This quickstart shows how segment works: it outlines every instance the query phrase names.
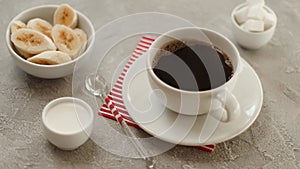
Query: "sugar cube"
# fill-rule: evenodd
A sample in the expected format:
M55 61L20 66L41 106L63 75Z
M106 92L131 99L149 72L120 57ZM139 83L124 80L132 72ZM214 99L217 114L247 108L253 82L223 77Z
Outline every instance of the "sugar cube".
M248 7L244 7L240 9L234 14L234 15L237 22L237 23L241 25L242 24L247 21L248 17L247 18L248 12Z
M246 26L245 28L245 23L239 26L244 30L244 31L249 32L248 28Z
M263 20L265 12L264 14L264 10L263 7L256 5L254 6L249 7L248 13L247 16L249 19Z
M259 6L263 7L265 5L265 1L263 0L247 0L247 4L250 6Z
M256 20L251 19L247 20L242 26L241 24L242 29L246 30L244 31L257 32L263 32L264 30L264 22L260 20Z
M274 16L274 15L270 13L265 10L264 11L264 29L266 30L270 29L275 23L276 21L276 16Z

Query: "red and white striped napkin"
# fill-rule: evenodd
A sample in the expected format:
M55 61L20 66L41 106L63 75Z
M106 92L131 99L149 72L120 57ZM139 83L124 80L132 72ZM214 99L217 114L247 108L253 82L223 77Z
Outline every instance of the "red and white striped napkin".
M126 73L130 68L133 63L147 51L147 50L151 45L155 39L151 37L145 36L143 36L140 40L137 46L133 52L122 72L117 80L108 96L105 100L105 102L101 108L100 107L99 115L115 120L118 120L119 122L123 121L127 123L128 125L139 128L139 127L135 122L130 116L127 111L123 101L122 98L122 89L123 81L125 77ZM209 152L213 152L216 146L215 144L211 144L213 145L200 146L196 146L196 148Z

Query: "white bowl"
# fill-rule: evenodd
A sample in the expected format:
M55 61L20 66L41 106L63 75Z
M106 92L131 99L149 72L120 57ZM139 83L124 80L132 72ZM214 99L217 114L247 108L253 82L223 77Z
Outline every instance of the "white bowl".
M81 13L77 11L78 19L78 27L86 32L88 37L88 43L85 52L72 61L63 64L55 65L41 65L30 62L26 60L16 52L13 44L10 39L10 33L11 35L10 29L12 22L18 20L22 21L26 24L30 19L37 18L41 18L48 21L48 22L53 23L53 17L55 10L60 6L56 5L43 5L28 9L22 12L18 15L12 19L7 28L6 35L6 43L9 50L14 60L18 67L19 67L26 72L34 76L42 78L51 79L60 78L68 75L73 73L74 67L76 62L83 57L89 54L94 43L95 35L94 27L91 22L86 16Z
M271 39L274 34L277 23L277 19L276 15L273 10L266 6L264 6L265 11L266 10L274 16L276 17L276 21L274 25L270 28L267 30L263 32L251 32L243 30L239 24L236 21L234 14L240 9L246 6L248 4L244 3L237 6L232 12L231 17L232 27L233 34L238 44L243 47L249 49L254 49L252 50L258 49L267 44Z
M80 99L71 97L63 97L54 100L47 104L43 110L42 115L42 119L44 130L45 135L50 142L59 148L65 150L73 150L77 148L86 142L89 138L91 134L93 127L94 114L91 108L87 103ZM76 111L71 115L75 115L77 117L71 116L67 116L66 114L70 115L67 111L71 108ZM78 126L74 129L69 126L74 126L74 125Z

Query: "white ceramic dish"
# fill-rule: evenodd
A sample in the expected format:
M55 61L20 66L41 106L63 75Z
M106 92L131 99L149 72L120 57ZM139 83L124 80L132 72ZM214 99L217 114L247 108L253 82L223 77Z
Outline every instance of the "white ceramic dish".
M53 144L59 148L65 150L73 150L77 148L87 141L91 134L93 126L93 122L94 116L93 112L91 108L87 103L80 99L71 97L63 97L54 100L47 104L44 109L42 113L42 120L44 127L44 132L48 140Z
M131 117L137 122L140 127L150 134L165 141L177 144L192 146L211 144L223 142L232 138L244 132L256 119L261 109L263 100L263 93L261 83L259 78L255 72L247 62L242 59L242 65L243 69L234 89L233 88L233 93L239 101L241 108L240 116L234 120L228 123L219 123L214 132L205 140L199 140L204 123L207 116L206 115L192 116L181 115L177 113L165 108L154 95L149 83L147 77L147 73L144 66L147 58L146 57L142 57L134 63L129 71L128 71L123 84L123 93L124 103ZM202 136L206 134L202 132Z
M270 41L274 34L276 27L277 23L277 19L276 15L272 9L266 6L264 6L265 11L266 10L274 16L276 17L276 21L274 25L270 28L267 30L263 32L249 32L242 29L240 25L236 22L234 14L240 9L246 6L247 5L246 3L238 5L232 12L231 15L232 28L233 34L237 43L243 47L248 48L246 49L251 49L255 50L260 48L265 45Z
M36 18L41 18L46 20L51 23L53 23L53 17L54 13L58 6L59 5L43 5L28 9L22 12L12 19L7 28L6 35L6 43L9 50L14 60L18 67L19 67L27 73L37 77L49 79L60 78L68 75L73 73L73 70L76 62L84 56L89 54L94 43L95 35L94 27L89 19L83 14L77 11L78 19L78 27L84 30L87 34L88 38L88 42L87 47L84 53L73 60L69 62L63 64L55 65L41 65L30 62L26 60L16 52L12 43L10 39L10 29L12 21L20 20L26 23L31 19Z

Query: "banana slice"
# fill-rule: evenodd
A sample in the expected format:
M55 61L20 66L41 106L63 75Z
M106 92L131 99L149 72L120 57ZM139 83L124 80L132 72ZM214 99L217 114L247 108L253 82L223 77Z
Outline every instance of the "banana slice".
M59 24L65 25L74 29L75 28L77 27L78 20L76 11L70 6L67 4L63 4L58 7L54 14L54 25Z
M34 18L36 19L32 19L27 23L27 27L31 29L36 30L44 34L50 38L51 38L51 34L52 26L48 21L38 18Z
M18 21L13 21L10 28L11 32L11 35L13 33L19 29L24 28L26 28L26 24L21 21L17 20Z
M47 51L42 53L41 53L32 57L28 59L27 60L34 63L46 65L52 65L61 64L72 60L69 55L63 52L57 51Z
M56 47L49 37L37 31L31 29L25 28L23 28L18 30L11 35L11 40L12 42L15 46L17 48L20 50L29 54L38 54L42 52L52 50L56 50Z
M79 52L79 56L80 55L85 51L87 44L87 34L81 29L78 28L74 29L75 34L76 33L80 40L81 44L81 48Z
M34 54L30 54L17 47L15 47L18 54L22 56L23 58L27 59L33 56L34 56Z
M81 49L81 43L79 38L75 32L70 28L64 25L55 25L52 30L52 38L55 44L59 50L60 51L67 53L73 59L75 59L78 55Z

